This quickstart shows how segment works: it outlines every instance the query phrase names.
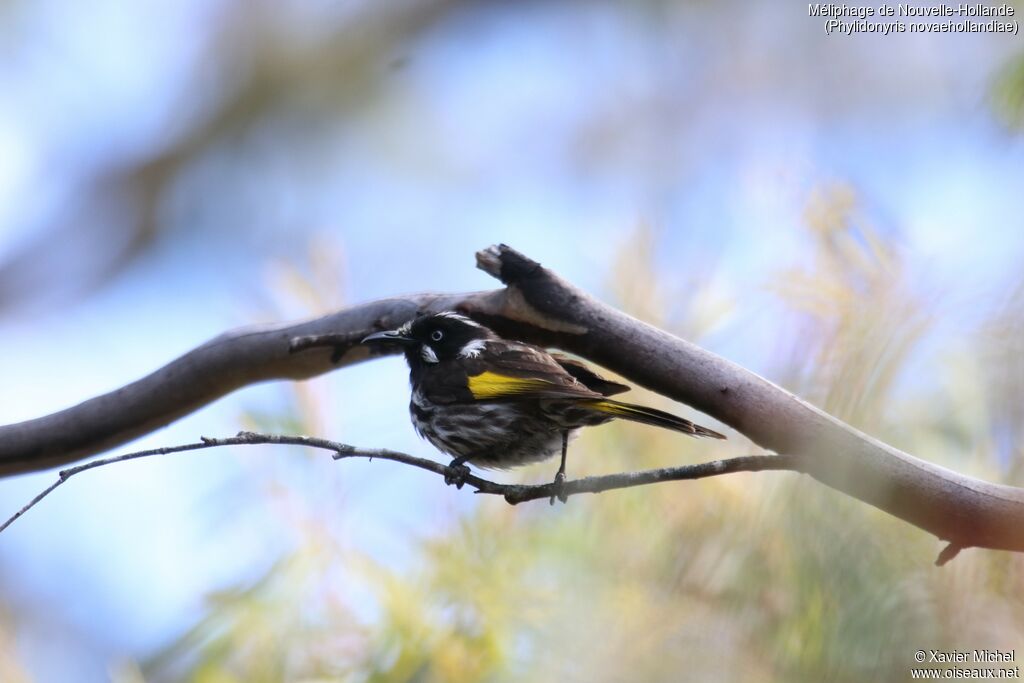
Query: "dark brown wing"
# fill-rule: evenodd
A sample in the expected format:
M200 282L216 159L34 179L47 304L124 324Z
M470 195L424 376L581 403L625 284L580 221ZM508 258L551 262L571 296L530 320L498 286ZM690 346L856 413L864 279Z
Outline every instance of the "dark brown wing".
M464 360L462 364L465 370L465 385L472 400L494 401L518 399L600 398L604 395L590 388L571 373L550 354L538 347L516 342L494 341L489 343L478 357Z
M610 396L630 390L629 386L605 379L581 362L558 353L550 353L551 357L567 372L588 388L605 396Z

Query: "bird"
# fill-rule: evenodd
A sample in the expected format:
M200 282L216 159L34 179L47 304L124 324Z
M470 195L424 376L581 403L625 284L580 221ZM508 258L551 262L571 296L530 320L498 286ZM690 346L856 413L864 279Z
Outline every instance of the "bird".
M607 380L581 362L531 344L502 337L475 320L453 310L419 315L396 329L373 333L362 339L361 344L401 347L409 367L411 388L410 417L416 432L440 451L452 457L446 482L460 488L469 471L465 462L486 469L507 469L552 458L560 453L562 459L554 480L556 496L563 502L568 441L580 428L622 419L677 431L691 436L725 439L720 433L664 411L608 398L631 389L627 385Z

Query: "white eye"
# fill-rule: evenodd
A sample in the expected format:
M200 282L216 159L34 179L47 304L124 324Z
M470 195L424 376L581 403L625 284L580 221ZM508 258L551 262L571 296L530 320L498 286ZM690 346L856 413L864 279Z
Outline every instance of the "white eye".
M436 342L441 340L444 336L442 331L438 330L434 330L431 334L431 339Z

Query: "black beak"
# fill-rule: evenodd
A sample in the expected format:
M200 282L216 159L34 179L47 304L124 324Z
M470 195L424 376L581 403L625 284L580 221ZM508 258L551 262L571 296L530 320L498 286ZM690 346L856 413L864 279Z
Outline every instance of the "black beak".
M400 333L396 330L390 330L371 334L362 339L361 344L388 342L404 345L414 344L415 340Z

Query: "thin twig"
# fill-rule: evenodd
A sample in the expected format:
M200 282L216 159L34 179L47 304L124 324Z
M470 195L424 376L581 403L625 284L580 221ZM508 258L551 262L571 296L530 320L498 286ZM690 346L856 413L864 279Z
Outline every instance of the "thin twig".
M200 442L147 450L98 459L87 463L62 470L58 474L58 480L41 492L0 526L1 533L17 519L64 483L72 476L81 472L98 467L125 461L147 457L201 449L212 447L249 443L246 436L247 432L240 432L238 436L228 439L209 439L203 436Z
M362 337L367 336L361 332L354 333L334 333L314 335L307 335L294 337L289 341L288 348L290 354L298 353L312 348L327 347L335 347L346 348L359 342Z
M58 480L41 492L0 526L0 533L74 475L98 467L146 457L224 446L273 444L303 446L331 451L335 460L353 457L377 458L402 463L449 478L455 478L474 488L476 493L500 495L511 505L534 500L548 498L557 493L554 483L535 485L500 484L430 460L391 450L362 448L316 437L263 434L243 431L230 438L201 438L200 442L135 452L96 460L60 471ZM799 457L786 455L749 455L691 465L583 478L565 482L562 492L567 496L583 493L593 493L669 481L695 479L742 471L785 470L802 471Z

